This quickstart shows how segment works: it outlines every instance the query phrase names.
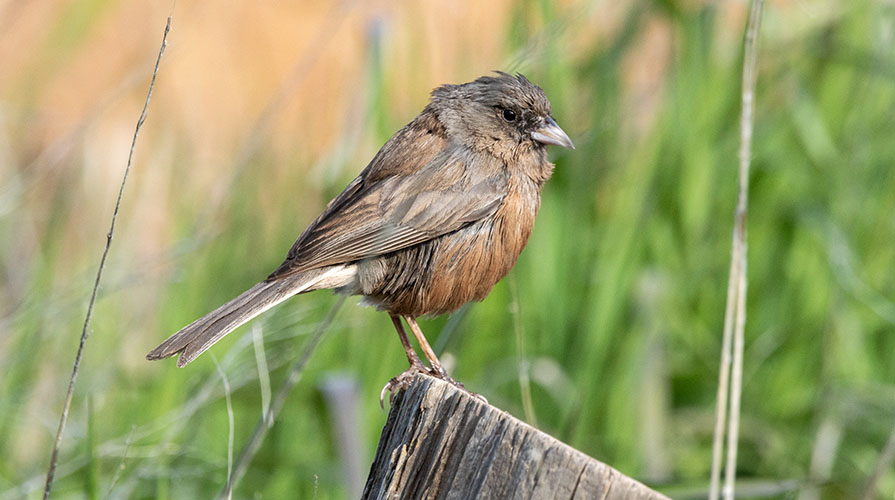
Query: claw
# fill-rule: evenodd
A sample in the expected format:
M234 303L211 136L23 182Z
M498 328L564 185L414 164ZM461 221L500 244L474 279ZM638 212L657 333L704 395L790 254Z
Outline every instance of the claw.
M392 381L389 381L389 382L385 384L380 393L380 399L379 397L380 407L383 411L384 409L384 399L386 392L390 392L391 390L391 385ZM390 405L391 403L391 397L390 399Z
M412 363L409 368L386 383L380 392L379 405L384 411L384 401L386 393L390 393L389 400L391 404L397 391L402 390L407 388L417 373L426 374L444 381L454 386L486 404L488 404L488 400L483 396L469 390L461 383L451 378L443 368L439 369L434 369L426 367L419 363Z
M421 373L436 376L431 370L418 363L412 363L409 368L389 381L383 388L380 393L380 406L384 411L384 399L387 392L391 393L389 397L390 405L396 392L407 388L417 373Z

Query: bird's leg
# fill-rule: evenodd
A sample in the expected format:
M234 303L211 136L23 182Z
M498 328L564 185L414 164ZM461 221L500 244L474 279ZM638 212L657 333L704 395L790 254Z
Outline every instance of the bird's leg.
M410 343L409 339L404 329L403 325L399 316L390 314L390 317L395 327L408 359L411 368L416 368L420 371L426 371L420 359Z
M414 335L430 365L434 376L451 382L451 380L446 371L438 359L434 351L428 342L415 319L411 316L403 315L404 318Z
M404 318L417 340L431 366L430 374L449 383L488 404L487 399L483 396L468 390L463 384L455 380L449 376L438 359L434 351L425 337L414 317L404 315Z
M380 406L384 408L384 397L386 392L390 392L393 396L395 391L406 388L417 373L422 373L435 374L433 371L425 367L413 348L405 331L403 325L399 316L390 314L391 319L396 329L407 357L410 365L408 369L390 380L382 389L380 395Z

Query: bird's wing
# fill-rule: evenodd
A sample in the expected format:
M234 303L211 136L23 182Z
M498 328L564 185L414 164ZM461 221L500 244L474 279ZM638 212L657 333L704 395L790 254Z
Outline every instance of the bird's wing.
M371 182L369 168L349 186L305 232L294 245L286 260L268 279L274 279L317 267L350 262L394 252L454 231L494 213L506 195L508 176L501 162L490 155L478 154L458 145L448 145L415 170L404 166L380 170L390 175L379 175Z

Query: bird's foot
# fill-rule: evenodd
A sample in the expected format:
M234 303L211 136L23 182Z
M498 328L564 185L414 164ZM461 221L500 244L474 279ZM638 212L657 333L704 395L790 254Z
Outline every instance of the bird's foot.
M390 393L389 400L391 404L396 392L407 388L416 374L420 373L434 376L438 376L430 369L417 362L411 364L409 368L389 381L383 388L380 393L380 405L384 410L384 400L386 392Z
M442 380L452 385L487 404L487 399L483 396L467 389L462 383L457 381L450 377L444 369L440 366L435 369L426 367L418 363L412 363L409 368L389 381L383 388L380 393L380 405L384 410L384 401L386 393L390 393L389 400L391 404L395 394L399 391L405 389L409 386L416 374L425 374Z

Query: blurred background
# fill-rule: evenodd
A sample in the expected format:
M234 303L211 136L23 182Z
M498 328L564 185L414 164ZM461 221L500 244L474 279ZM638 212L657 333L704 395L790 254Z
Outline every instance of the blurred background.
M528 247L513 272L482 303L421 324L455 376L494 405L675 498L702 498L706 492L736 183L742 40L748 5L746 1L657 0L603 1L377 1L255 2L46 0L0 3L0 499L39 498L78 339L132 137L169 12L174 22L123 201L61 452L54 498L208 498L227 481L228 447L237 455L290 368L337 301L327 291L300 296L232 334L190 366L145 361L144 355L168 335L265 277L282 259L297 235L362 168L387 138L422 110L434 86L468 81L496 69L522 72L544 89L577 149L549 151L557 166ZM890 1L776 0L767 2L761 31L749 227L749 292L738 490L740 498L892 498L895 493L895 114L895 3ZM388 316L349 300L337 313L234 493L235 498L351 498L366 476L387 413L379 409L379 389L407 364Z

